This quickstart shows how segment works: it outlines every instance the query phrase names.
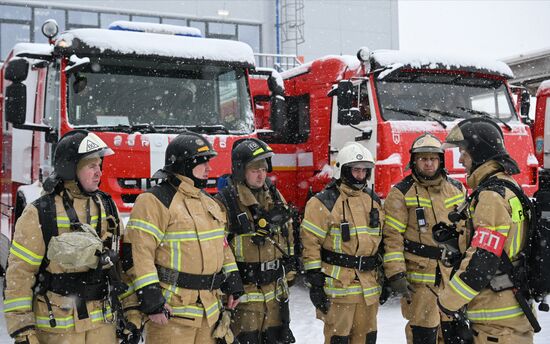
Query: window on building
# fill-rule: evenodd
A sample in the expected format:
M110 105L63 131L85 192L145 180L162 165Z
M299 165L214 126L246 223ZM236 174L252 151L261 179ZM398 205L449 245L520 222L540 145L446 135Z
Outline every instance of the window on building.
M73 28L78 27L98 27L98 13L95 12L79 11L70 10L68 13L68 26Z
M20 6L0 5L0 19L17 20L31 20L31 8Z
M208 30L207 37L214 38L229 39L236 40L236 25L231 23L226 23L208 22Z
M30 42L30 25L20 24L0 23L0 49L1 55L0 59L5 60L9 52L15 44L22 42Z
M158 17L140 16L136 15L132 15L131 21L140 22L156 23L160 23L160 18Z
M41 43L47 43L48 41L46 37L42 34L41 29L44 22L49 19L54 19L58 24L59 28L59 32L63 32L66 26L65 23L65 10L50 9L44 8L34 8L34 27L33 31L34 37L34 42Z
M238 24L238 40L249 44L252 48L254 52L261 52L260 41L260 30L258 25L248 25Z
M205 22L197 21L189 21L189 26L192 27L199 29L204 37L207 37L206 32L206 27Z
M162 18L162 23L165 24L181 26L188 26L187 21L188 20L182 19L166 18Z
M105 13L101 13L100 16L100 27L103 28L108 28L110 24L116 21L122 20L123 21L129 21L131 16L127 15L119 14Z

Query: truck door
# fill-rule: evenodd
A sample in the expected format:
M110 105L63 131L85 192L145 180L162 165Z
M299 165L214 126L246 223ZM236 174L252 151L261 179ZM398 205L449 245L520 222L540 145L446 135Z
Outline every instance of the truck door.
M368 85L368 81L363 81L354 86L354 107L359 110L361 117L361 121L355 125L343 125L338 122L338 107L337 96L333 96L332 109L330 147L330 159L332 165L340 148L348 141L354 141L359 142L365 146L372 154L376 162L377 149L377 137L376 128L377 120L373 103L372 90ZM374 172L370 182L374 184Z

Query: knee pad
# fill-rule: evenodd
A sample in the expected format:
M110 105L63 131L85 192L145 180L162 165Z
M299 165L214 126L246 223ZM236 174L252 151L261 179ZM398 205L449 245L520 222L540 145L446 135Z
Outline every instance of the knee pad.
M368 333L367 333L366 337L365 344L376 344L377 335L377 331L373 331Z
M332 336L330 342L330 344L348 344L349 342L350 337L348 336Z
M412 333L413 339L413 344L437 344L437 333L438 327L431 328L416 326L411 326Z
M237 339L239 344L261 344L260 336L260 332L258 331L253 331L249 332L242 332L238 334L236 339Z

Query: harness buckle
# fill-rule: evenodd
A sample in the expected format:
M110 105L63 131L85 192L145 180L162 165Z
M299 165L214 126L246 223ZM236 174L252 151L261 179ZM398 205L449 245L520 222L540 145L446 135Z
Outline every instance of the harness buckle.
M279 259L271 261L263 262L262 261L260 268L262 272L270 270L275 270L279 269L280 265L280 261Z
M364 256L359 256L359 259L358 270L362 271L362 267L363 259Z

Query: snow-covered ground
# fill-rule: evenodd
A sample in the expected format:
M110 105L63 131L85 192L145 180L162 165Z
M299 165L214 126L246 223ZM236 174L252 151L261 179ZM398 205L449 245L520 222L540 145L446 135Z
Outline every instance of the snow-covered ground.
M318 344L323 343L322 321L316 319L314 308L310 303L307 289L299 284L291 288L291 327L295 335L298 344ZM405 343L404 327L406 322L401 315L399 303L398 299L392 299L380 308L378 316L378 344L392 344ZM535 344L544 344L549 342L550 334L550 313L539 313L539 320L543 329L539 334L535 335ZM6 327L3 315L3 304L0 300L0 344L11 344L12 340L7 334Z

